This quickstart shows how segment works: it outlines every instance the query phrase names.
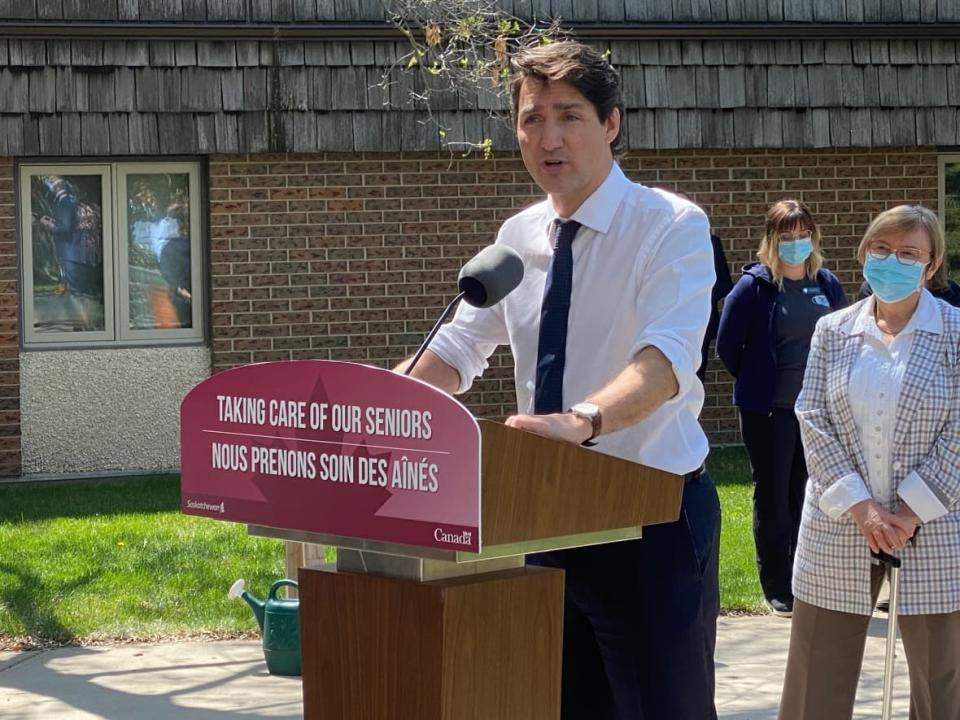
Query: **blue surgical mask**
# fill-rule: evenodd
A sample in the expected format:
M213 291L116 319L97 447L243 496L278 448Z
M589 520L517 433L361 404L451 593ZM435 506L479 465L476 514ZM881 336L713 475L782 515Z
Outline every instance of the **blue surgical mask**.
M805 262L812 252L813 246L811 238L808 236L791 241L780 241L778 247L778 255L783 262L790 265L800 265Z
M902 264L893 253L882 260L868 254L864 266L864 275L873 292L879 300L888 303L893 303L901 301L920 289L922 285L924 271L928 263Z

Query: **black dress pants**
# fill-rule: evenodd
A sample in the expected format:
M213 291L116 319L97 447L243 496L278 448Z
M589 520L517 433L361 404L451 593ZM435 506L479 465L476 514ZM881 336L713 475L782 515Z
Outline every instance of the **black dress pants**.
M169 239L160 254L159 263L160 271L168 285L171 301L176 313L180 326L186 328L192 327L192 302L186 299L177 290L181 288L192 293L191 276L190 245L189 237L177 237Z
M714 653L719 606L718 565L720 510L716 489L705 472L685 485L680 519L676 522L645 527L642 539L528 556L528 563L566 570L564 621L562 697L562 720L715 720L714 693Z
M767 599L792 600L792 568L800 522L807 475L807 471L798 423L793 409L774 408L770 415L740 409L742 436L749 456L754 484L753 507L753 527L760 584Z

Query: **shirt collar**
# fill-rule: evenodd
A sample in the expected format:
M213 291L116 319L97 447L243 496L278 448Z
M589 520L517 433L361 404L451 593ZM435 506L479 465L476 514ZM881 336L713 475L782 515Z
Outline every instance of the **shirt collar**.
M600 234L607 234L615 214L623 198L631 186L631 182L624 174L618 164L614 162L608 175L601 185L585 200L569 219L574 220ZM552 202L547 202L548 227L556 219L560 217L554 208Z
M943 321L936 299L924 288L920 294L920 298L917 309L904 328L898 333L898 337L907 335L915 331L919 330L933 334L941 334L943 330ZM852 335L865 334L879 338L880 332L876 325L874 314L875 297L871 295L863 304L859 312L847 320L842 327L846 334Z

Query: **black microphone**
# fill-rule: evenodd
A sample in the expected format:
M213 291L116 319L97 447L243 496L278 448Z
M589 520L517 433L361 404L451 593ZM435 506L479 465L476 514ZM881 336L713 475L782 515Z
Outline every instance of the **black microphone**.
M498 303L519 285L523 277L524 271L523 262L518 253L511 248L501 245L492 245L483 249L463 266L458 276L458 284L459 294L448 304L435 325L422 344L404 372L405 375L409 375L452 310L461 298L474 307L488 308Z
M467 303L476 307L487 308L496 304L517 287L523 278L524 270L522 259L513 249L503 245L490 245L482 250L463 266L458 276L458 287Z

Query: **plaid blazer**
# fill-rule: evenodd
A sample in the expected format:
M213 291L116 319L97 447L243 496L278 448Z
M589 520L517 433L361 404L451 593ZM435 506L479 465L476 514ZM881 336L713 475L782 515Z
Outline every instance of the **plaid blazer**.
M851 331L864 301L820 319L813 336L803 386L796 405L809 474L794 565L793 588L795 597L811 605L848 613L871 615L869 546L848 514L834 521L817 506L821 496L835 481L853 472L869 478L863 450L850 405L848 391L850 373L861 350L863 335ZM943 322L942 334L916 330L898 401L894 445L891 456L893 490L889 496L873 498L886 509L895 510L899 500L895 488L914 469L949 510L948 514L923 526L914 544L897 553L902 558L900 612L908 615L949 613L960 610L960 310L937 300Z

